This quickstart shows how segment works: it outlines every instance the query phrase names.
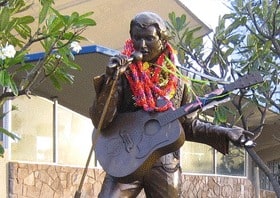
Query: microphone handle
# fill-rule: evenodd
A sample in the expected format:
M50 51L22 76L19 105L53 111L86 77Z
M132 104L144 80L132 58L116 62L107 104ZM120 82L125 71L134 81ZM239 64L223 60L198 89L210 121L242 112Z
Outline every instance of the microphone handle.
M110 68L114 68L120 65L117 63L112 63L107 66ZM127 64L129 64L134 60L134 56L132 56L127 59Z

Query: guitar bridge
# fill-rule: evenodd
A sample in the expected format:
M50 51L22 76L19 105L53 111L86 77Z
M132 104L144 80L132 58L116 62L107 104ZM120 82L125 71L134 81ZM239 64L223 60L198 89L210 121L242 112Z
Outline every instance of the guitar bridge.
M121 131L120 133L121 139L122 137L123 142L125 145L126 150L129 154L130 153L134 146L133 140L131 138L129 134L124 131Z

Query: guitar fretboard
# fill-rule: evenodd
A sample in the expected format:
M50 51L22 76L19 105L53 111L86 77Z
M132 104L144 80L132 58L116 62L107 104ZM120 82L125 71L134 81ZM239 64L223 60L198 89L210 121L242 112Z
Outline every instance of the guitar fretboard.
M190 103L186 104L179 108L175 110L169 110L165 112L160 113L157 117L157 119L161 126L163 126L183 116L194 112L206 106L215 101L221 101L228 97L229 97L229 92L230 92L236 89L240 89L244 88L263 82L263 80L260 74L261 73L254 73L246 75L240 78L234 82L226 85L223 88L217 89L203 97L198 97L197 99Z

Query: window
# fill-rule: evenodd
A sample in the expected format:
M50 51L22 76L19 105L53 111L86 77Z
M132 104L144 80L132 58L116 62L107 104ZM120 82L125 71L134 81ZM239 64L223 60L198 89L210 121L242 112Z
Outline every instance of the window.
M214 172L213 166L214 160L214 150L209 146L202 144L195 143L191 142L185 142L181 150L181 161L182 169L184 172L193 173L204 173L213 174Z
M19 160L35 162L52 162L52 157L53 151L52 147L53 141L52 134L53 123L52 114L52 102L38 97L33 97L30 99L25 96L21 96L12 101L12 105L18 106L18 110L12 111L11 130L19 135L21 139L19 141L11 143L11 160Z
M57 131L58 135L57 140L58 147L57 148L57 156L59 164L72 164L84 166L86 162L92 143L91 135L93 130L93 126L91 120L76 113L60 106L58 109L58 127ZM94 162L94 159L91 159L91 162Z
M216 151L216 159L217 157L216 164L216 173L220 175L224 175L241 176L245 176L245 150L242 148L241 148L231 145L230 147L229 154L225 155L222 154Z
M60 105L54 110L54 102L40 97L31 96L31 100L25 96L21 96L13 100L12 104L18 107L18 110L12 112L12 130L22 138L19 141L11 143L11 160L20 160L34 162L54 162L60 164L83 166L85 165L91 146L91 135L93 127L91 120L64 107ZM56 138L54 138L54 123L57 129ZM91 159L90 167L94 167L94 159ZM54 111L56 112L57 122L54 122ZM57 156L55 161L53 155Z
M279 184L280 184L280 159L276 159L278 160L274 160L267 163L268 168L270 169L272 173L275 177ZM262 189L274 191L273 187L267 176L266 176L264 172L260 171L260 188Z
M229 155L224 155L218 152L208 145L190 142L185 142L181 150L181 164L183 172L190 173L213 174L226 175L241 176L245 176L245 153L244 149L240 148L230 145Z

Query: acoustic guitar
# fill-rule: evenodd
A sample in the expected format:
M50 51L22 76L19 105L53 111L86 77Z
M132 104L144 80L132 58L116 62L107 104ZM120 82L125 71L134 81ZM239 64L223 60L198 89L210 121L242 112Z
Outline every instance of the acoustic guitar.
M184 132L178 118L192 113L198 110L213 107L213 106L223 102L228 98L231 91L248 87L264 81L259 73L254 73L243 76L236 81L230 84L226 84L223 88L219 88L203 97L199 97L193 102L186 104L175 110L170 110L163 112L148 112L141 110L134 112L122 113L118 115L108 127L101 131L99 136L96 141L95 150L96 157L102 167L106 172L114 177L118 178L120 182L130 182L138 178L140 178L147 172L160 157L168 153L178 150L183 144L185 140Z

